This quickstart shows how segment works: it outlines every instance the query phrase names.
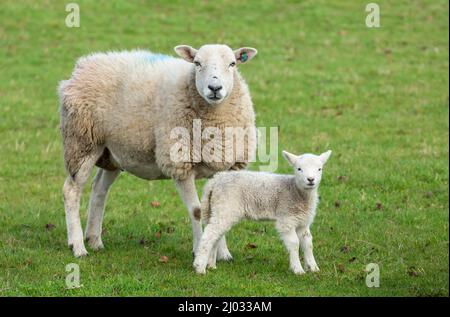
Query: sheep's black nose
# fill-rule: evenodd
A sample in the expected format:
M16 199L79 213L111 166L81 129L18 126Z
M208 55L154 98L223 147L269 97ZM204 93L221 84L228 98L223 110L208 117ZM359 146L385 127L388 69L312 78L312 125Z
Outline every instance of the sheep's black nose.
M219 85L217 86L208 85L208 87L211 91L215 93L220 91L222 88L223 87Z
M307 178L307 180L311 183L313 183L315 179L313 178Z

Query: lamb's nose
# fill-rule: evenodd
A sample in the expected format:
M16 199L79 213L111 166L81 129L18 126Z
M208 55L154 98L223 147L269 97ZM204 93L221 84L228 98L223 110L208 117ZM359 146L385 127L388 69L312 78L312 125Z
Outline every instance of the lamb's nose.
M307 178L307 180L311 183L313 183L315 179L311 177Z
M217 86L209 85L208 84L208 88L215 93L220 91L222 88L222 86L218 85Z

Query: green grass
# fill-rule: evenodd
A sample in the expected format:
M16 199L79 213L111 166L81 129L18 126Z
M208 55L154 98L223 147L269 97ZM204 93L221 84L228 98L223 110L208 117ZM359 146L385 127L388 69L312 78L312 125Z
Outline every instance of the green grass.
M202 1L189 4L183 1L135 1L131 3L107 1L77 1L81 8L81 27L70 29L65 26L65 1L6 1L0 5L0 296L23 295L55 296L116 295L173 296L449 296L449 208L448 33L448 1L377 1L381 9L381 29L365 28L365 1L225 1ZM141 48L172 54L172 48L179 44L198 45L221 41L233 47L252 46L259 49L258 57L240 68L251 88L259 126L279 126L279 147L294 152L318 152L331 148L334 153L327 166L321 188L321 201L313 228L316 259L321 269L321 273L295 276L288 269L288 257L271 223L242 222L228 234L229 247L236 260L231 263L221 263L204 277L196 276L191 267L191 230L187 214L171 181L148 182L125 174L114 184L106 206L104 242L106 250L75 260L66 246L66 234L61 189L66 174L63 167L56 88L58 81L69 77L77 57L96 51ZM80 264L82 288L70 290L65 289L65 265L72 262ZM364 268L370 262L380 264L380 288L366 288ZM289 165L279 157L279 173L290 173ZM86 187L81 213L85 224L88 191ZM150 206L154 199L162 203L158 209ZM169 257L168 264L158 261L164 255ZM247 248L248 243L255 243L258 248ZM54 228L48 231L45 224L53 224Z

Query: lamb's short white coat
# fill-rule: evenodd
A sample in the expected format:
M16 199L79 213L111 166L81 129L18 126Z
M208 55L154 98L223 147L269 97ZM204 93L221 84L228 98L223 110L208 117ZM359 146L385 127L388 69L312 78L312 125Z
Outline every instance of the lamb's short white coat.
M306 267L313 272L319 270L313 255L312 237L310 227L315 217L318 200L318 189L321 179L323 166L329 158L331 150L320 155L306 154L299 156L283 151L283 155L294 169L294 175L283 175L260 172L242 171L217 173L205 186L202 201L202 218L206 225L194 262L194 267L197 273L204 274L207 266L215 269L216 263L216 250L218 246L218 242L232 226L244 218L259 220L275 220L275 225L290 255L290 269L297 274L305 273L299 258L299 246L303 249Z

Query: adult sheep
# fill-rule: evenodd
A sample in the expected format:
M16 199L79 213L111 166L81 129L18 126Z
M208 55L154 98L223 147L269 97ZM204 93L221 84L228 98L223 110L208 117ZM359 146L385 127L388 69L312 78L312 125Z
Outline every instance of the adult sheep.
M194 179L208 177L219 171L245 168L256 147L256 134L252 101L246 84L235 66L253 58L257 53L256 49L246 47L233 51L227 45L204 45L198 50L186 45L180 45L174 49L182 59L144 51L100 53L80 58L77 63L70 79L60 83L58 90L60 99L61 125L65 166L69 174L63 186L64 202L69 245L76 257L88 255L84 244L79 212L82 190L94 166L99 167L92 186L85 237L92 250L103 249L101 234L105 201L109 188L121 171L126 171L146 180L173 179L180 196L187 208L192 222L194 253L201 238L200 205ZM182 127L192 135L194 119L201 119L201 127L214 127L222 131L227 127L246 129L245 147L247 155L217 162L206 160L173 160L170 153L178 140L171 135L174 128ZM225 240L221 240L217 255L218 259L231 259ZM188 151L195 152L193 143Z

